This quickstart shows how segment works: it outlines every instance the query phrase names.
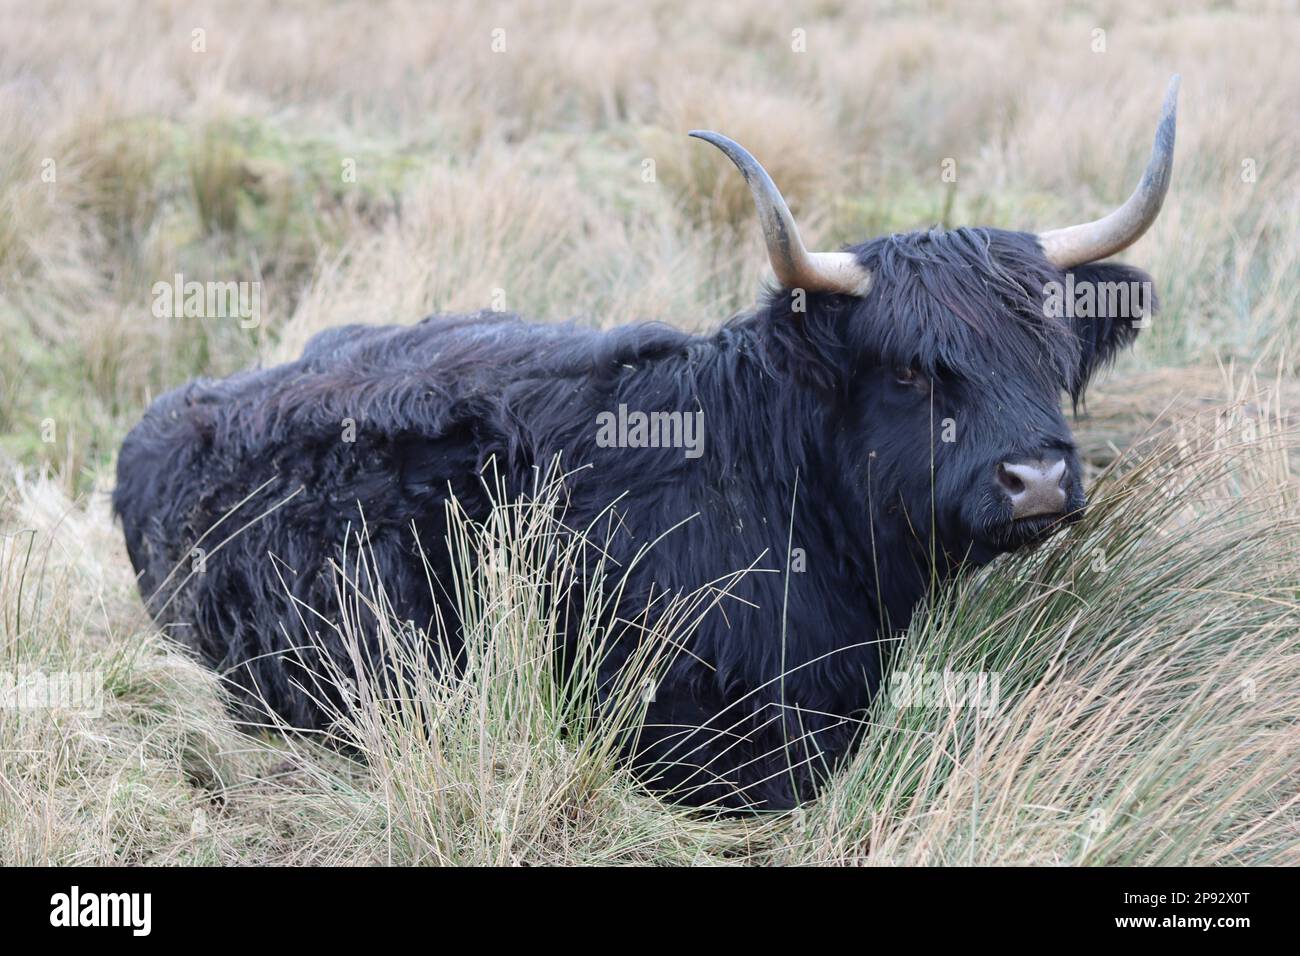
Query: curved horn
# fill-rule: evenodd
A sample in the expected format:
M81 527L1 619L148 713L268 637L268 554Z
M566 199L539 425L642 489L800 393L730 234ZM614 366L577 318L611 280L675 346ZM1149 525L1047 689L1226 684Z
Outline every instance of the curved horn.
M778 281L786 288L864 296L869 287L871 274L858 263L857 256L847 252L811 253L804 246L788 206L766 171L746 149L727 137L711 131L695 130L688 135L711 143L727 155L742 173L751 189L760 219L772 268Z
M1092 222L1057 229L1039 234L1038 238L1047 258L1059 267L1068 268L1107 257L1125 248L1141 237L1154 221L1159 213L1170 182L1175 141L1176 109L1180 78L1176 73L1168 85L1151 155L1141 181L1135 191L1123 205L1105 217Z

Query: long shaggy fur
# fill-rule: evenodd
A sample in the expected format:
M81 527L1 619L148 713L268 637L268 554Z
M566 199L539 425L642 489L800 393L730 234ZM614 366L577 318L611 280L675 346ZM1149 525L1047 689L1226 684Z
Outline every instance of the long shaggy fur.
M652 593L689 591L755 565L705 619L656 692L635 752L628 755L648 783L689 802L729 808L784 809L813 794L817 784L850 750L882 673L882 648L907 622L933 579L985 560L1047 529L1039 524L1014 532L989 477L999 461L1049 448L1068 456L1080 506L1078 464L1058 400L1062 388L1079 397L1091 372L1133 337L1131 315L1109 315L1083 323L1043 317L1043 285L1064 280L1030 235L965 228L883 237L853 249L875 278L864 299L772 292L758 309L703 337L648 323L599 332L574 325L531 324L509 315L433 316L414 326L347 326L319 334L295 363L184 385L157 400L122 446L115 501L145 600L169 632L294 726L321 727L328 715L301 687L323 670L315 655L326 652L346 672L352 667L343 648L299 609L339 615L332 562L364 520L378 571L399 616L425 629L455 613L427 580L418 537L438 579L448 574L444 501L453 492L473 516L489 507L479 473L491 462L520 495L557 455L570 474L567 524L582 528L619 496L621 524L610 550L621 561L680 522L636 567L625 597L625 617L637 618ZM622 404L632 410L704 412L704 454L692 460L679 448L608 448L597 445L597 416ZM1144 281L1145 275L1122 266L1092 265L1075 272L1099 281ZM807 567L786 573L789 544ZM946 419L952 419L956 441L939 438ZM341 440L347 422L355 422L355 442Z

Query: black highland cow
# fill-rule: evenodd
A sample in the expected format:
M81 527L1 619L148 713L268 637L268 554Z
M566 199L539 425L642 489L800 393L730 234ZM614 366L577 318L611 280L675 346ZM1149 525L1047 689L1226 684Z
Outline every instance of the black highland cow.
M806 556L806 573L746 574L732 590L739 598L707 616L656 692L632 760L644 780L686 802L735 809L781 809L805 800L851 746L881 676L880 642L906 626L931 577L989 561L1077 517L1084 505L1080 466L1059 399L1065 389L1077 402L1094 371L1134 338L1141 308L1097 301L1100 314L1075 319L1045 306L1045 289L1150 283L1138 269L1098 261L1133 243L1154 221L1169 184L1175 129L1176 76L1166 97L1151 159L1138 190L1121 208L1098 221L1037 234L976 227L890 235L835 253L809 254L771 178L741 146L714 133L694 133L724 151L744 173L755 196L777 284L757 309L702 337L649 323L601 331L497 315L433 316L414 326L346 326L317 335L295 363L182 386L158 399L122 445L114 502L144 598L168 630L293 726L320 727L327 715L300 686L320 651L349 667L340 646L309 651L295 600L328 616L338 605L330 564L364 517L377 566L398 614L425 627L452 613L431 591L415 544L417 533L437 574L447 571L445 498L452 491L472 514L488 505L480 473L492 461L511 489L526 489L556 455L571 470L567 523L581 528L621 494L624 529L612 545L618 559L681 522L638 566L625 601L636 612L652 591L688 591L754 564L784 572L790 537ZM619 408L703 414L704 441L698 458L678 448L615 448L597 440L599 416ZM213 548L202 575L172 574L201 539ZM358 423L355 442L339 440L345 419ZM941 440L942 420L955 422L955 441Z

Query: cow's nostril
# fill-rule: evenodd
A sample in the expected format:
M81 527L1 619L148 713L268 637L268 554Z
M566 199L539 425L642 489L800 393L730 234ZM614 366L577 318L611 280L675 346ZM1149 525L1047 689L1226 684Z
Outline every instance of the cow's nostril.
M1011 503L1013 520L1031 517L1061 514L1065 508L1067 497L1065 488L1068 477L1065 460L1048 461L1040 459L1026 462L1002 462L997 469L997 482Z
M1025 485L1021 478L1007 469L1006 464L999 464L997 471L998 482L1008 494L1013 495L1023 493L1025 489Z

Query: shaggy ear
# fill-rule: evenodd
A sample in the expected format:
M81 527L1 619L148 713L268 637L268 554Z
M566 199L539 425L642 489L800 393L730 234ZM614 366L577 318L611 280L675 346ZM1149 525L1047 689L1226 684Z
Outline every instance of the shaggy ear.
M1158 305L1151 276L1141 270L1119 263L1089 263L1071 269L1074 293L1074 314L1070 321L1080 344L1079 364L1069 388L1076 408L1081 402L1084 392L1093 375L1112 361L1120 349L1132 344L1141 328L1157 310Z

